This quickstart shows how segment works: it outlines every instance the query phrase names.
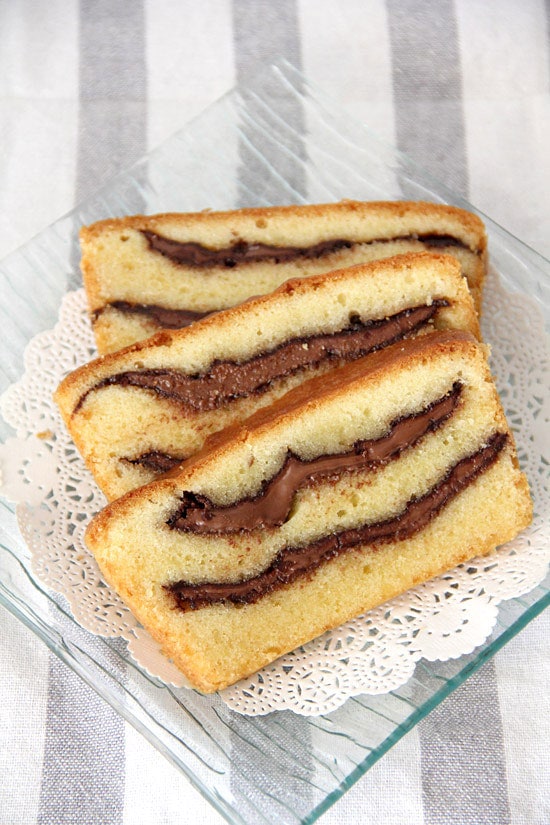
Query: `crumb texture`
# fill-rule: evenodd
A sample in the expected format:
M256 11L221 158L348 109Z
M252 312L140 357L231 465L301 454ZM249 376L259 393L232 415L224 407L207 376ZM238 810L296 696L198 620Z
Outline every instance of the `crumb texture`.
M245 421L218 434L205 448L167 477L131 492L109 506L91 522L86 538L105 576L197 688L208 693L227 686L322 632L463 561L488 552L515 536L532 519L528 484L518 468L514 445L487 365L484 349L469 332L444 329L401 342L304 384ZM387 462L323 478L297 488L288 515L281 524L228 533L174 530L170 523L185 494L206 497L221 508L258 495L281 468L289 451L303 460L350 451L358 440L382 438L396 421L425 409L460 383L460 400L447 418ZM454 468L491 445L496 433L503 443L496 456L413 533L387 536L384 541L366 540L320 564L313 570L247 604L232 604L228 599L186 610L178 609L169 585L216 583L230 586L265 572L285 547L303 548L328 536L395 519L406 507L447 482Z

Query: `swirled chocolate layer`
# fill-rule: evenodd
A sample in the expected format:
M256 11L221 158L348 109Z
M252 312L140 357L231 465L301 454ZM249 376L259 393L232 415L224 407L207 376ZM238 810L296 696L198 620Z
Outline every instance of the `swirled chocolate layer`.
M137 465L158 474L168 472L176 467L184 461L184 457L179 457L157 450L152 450L141 455L135 458L122 458L123 461L133 465Z
M380 238L357 242L345 239L336 239L324 240L307 247L287 246L276 246L259 243L251 243L241 240L230 246L218 249L209 248L195 242L182 242L168 238L148 230L141 230L142 234L146 237L151 250L160 254L177 264L198 268L216 266L230 268L249 263L257 263L263 261L271 261L275 263L290 262L302 259L317 259L331 254L345 248L350 249L358 245L368 245L376 243L389 243L397 241L412 241L417 240L432 248L455 246L470 249L463 241L451 235L431 233L431 234L398 236L391 238Z
M125 315L136 314L147 318L154 322L157 326L168 329L179 329L188 326L212 313L210 310L203 312L184 309L176 309L164 307L157 305L127 302L128 301L114 301L92 312L92 321L95 322L107 309L112 308Z
M338 332L295 338L285 342L272 351L262 353L244 362L215 361L205 374L188 375L175 369L144 369L117 373L99 381L81 396L75 408L76 413L90 393L103 387L116 385L137 387L154 393L192 410L212 410L236 398L265 392L273 382L305 369L316 367L325 361L336 359L351 361L403 338L419 330L433 318L439 308L449 304L445 299L435 300L429 305L410 308L389 317L373 321L363 322L358 318L352 319L350 326Z
M392 422L387 433L377 439L361 440L355 443L351 451L304 460L289 452L279 472L263 486L262 490L253 498L244 499L232 505L221 507L215 505L205 496L189 492L183 492L181 507L168 521L169 526L180 531L208 534L224 534L279 526L285 522L291 509L292 501L298 489L316 482L323 478L337 478L348 472L373 468L387 462L415 444L427 433L435 430L452 415L459 401L462 385L457 381L448 393L430 404L419 412L402 417Z
M343 553L362 546L406 539L425 528L434 517L456 496L495 462L507 443L507 434L495 432L482 447L453 466L442 480L423 496L410 499L401 513L392 518L331 534L305 546L282 548L268 568L254 577L236 583L212 582L197 584L181 581L164 585L165 589L173 596L176 606L183 611L193 610L219 603L248 604L255 602L275 589L280 588L312 573L321 565Z

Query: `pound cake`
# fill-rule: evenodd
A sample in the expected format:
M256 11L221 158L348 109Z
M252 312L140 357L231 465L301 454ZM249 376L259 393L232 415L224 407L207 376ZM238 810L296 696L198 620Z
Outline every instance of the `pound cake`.
M102 490L111 499L150 481L198 451L210 434L246 417L304 381L398 340L434 328L460 328L479 334L478 319L458 262L449 255L414 253L285 283L274 292L213 315L182 330L161 332L146 341L98 359L72 373L59 387L56 398L71 435Z
M81 230L82 270L99 354L114 351L152 334L162 328L181 328L210 313L238 304L252 296L268 293L290 278L308 276L405 252L437 249L454 255L460 263L479 312L486 262L486 236L482 221L473 214L452 206L420 202L367 202L346 201L330 204L260 208L229 211L130 217L103 220Z
M226 687L314 637L413 586L509 540L531 521L531 504L526 479L519 470L514 445L488 367L483 346L466 332L438 331L400 342L303 384L246 421L213 436L203 450L167 476L130 493L105 508L89 525L85 539L107 580L196 688L207 693Z

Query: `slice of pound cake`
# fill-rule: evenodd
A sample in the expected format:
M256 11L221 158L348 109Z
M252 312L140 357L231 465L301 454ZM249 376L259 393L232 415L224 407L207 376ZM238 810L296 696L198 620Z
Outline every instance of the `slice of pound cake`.
M242 678L304 642L425 580L509 540L531 521L531 503L526 479L519 470L514 445L487 365L483 346L463 331L438 331L393 345L298 387L239 426L231 427L213 437L205 449L168 476L114 501L92 520L85 538L104 575L193 685L205 693L220 689Z
M458 262L450 256L426 253L411 254L285 283L275 292L214 315L182 330L162 332L150 339L99 359L71 374L58 389L56 399L75 442L107 497L114 498L157 477L199 450L210 434L246 417L309 378L331 370L403 338L435 328L461 328L478 335L478 319Z
M149 336L160 329L183 327L214 311L233 306L254 295L266 294L291 277L305 277L352 265L397 254L435 248L452 254L459 260L479 310L486 262L486 237L483 224L477 216L453 206L420 202L364 202L345 201L333 204L245 209L237 211L126 217L101 221L81 230L82 270L99 353L111 352Z

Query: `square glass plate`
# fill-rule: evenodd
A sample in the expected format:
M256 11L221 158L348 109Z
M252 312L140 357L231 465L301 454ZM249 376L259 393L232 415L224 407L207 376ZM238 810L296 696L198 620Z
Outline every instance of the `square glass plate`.
M238 823L311 823L423 717L550 603L549 579L526 596L502 602L492 637L472 654L446 663L420 662L411 681L388 695L355 697L326 717L304 718L287 711L249 718L234 713L217 698L165 686L135 667L122 642L99 638L82 629L73 619L62 597L46 591L32 571L29 552L20 535L13 507L0 501L0 601L176 765L228 821ZM234 89L186 127L90 199L7 258L0 267L2 303L0 310L0 394L23 374L23 350L33 336L54 326L63 293L80 285L78 237L79 226L109 216L146 212L232 208L245 205L333 201L341 199L422 199L474 208L336 107L289 65L281 62L259 76L253 86ZM550 263L482 215L488 227L491 261L508 290L524 293L540 304L548 331L550 296ZM6 424L0 424L1 440L12 434Z

